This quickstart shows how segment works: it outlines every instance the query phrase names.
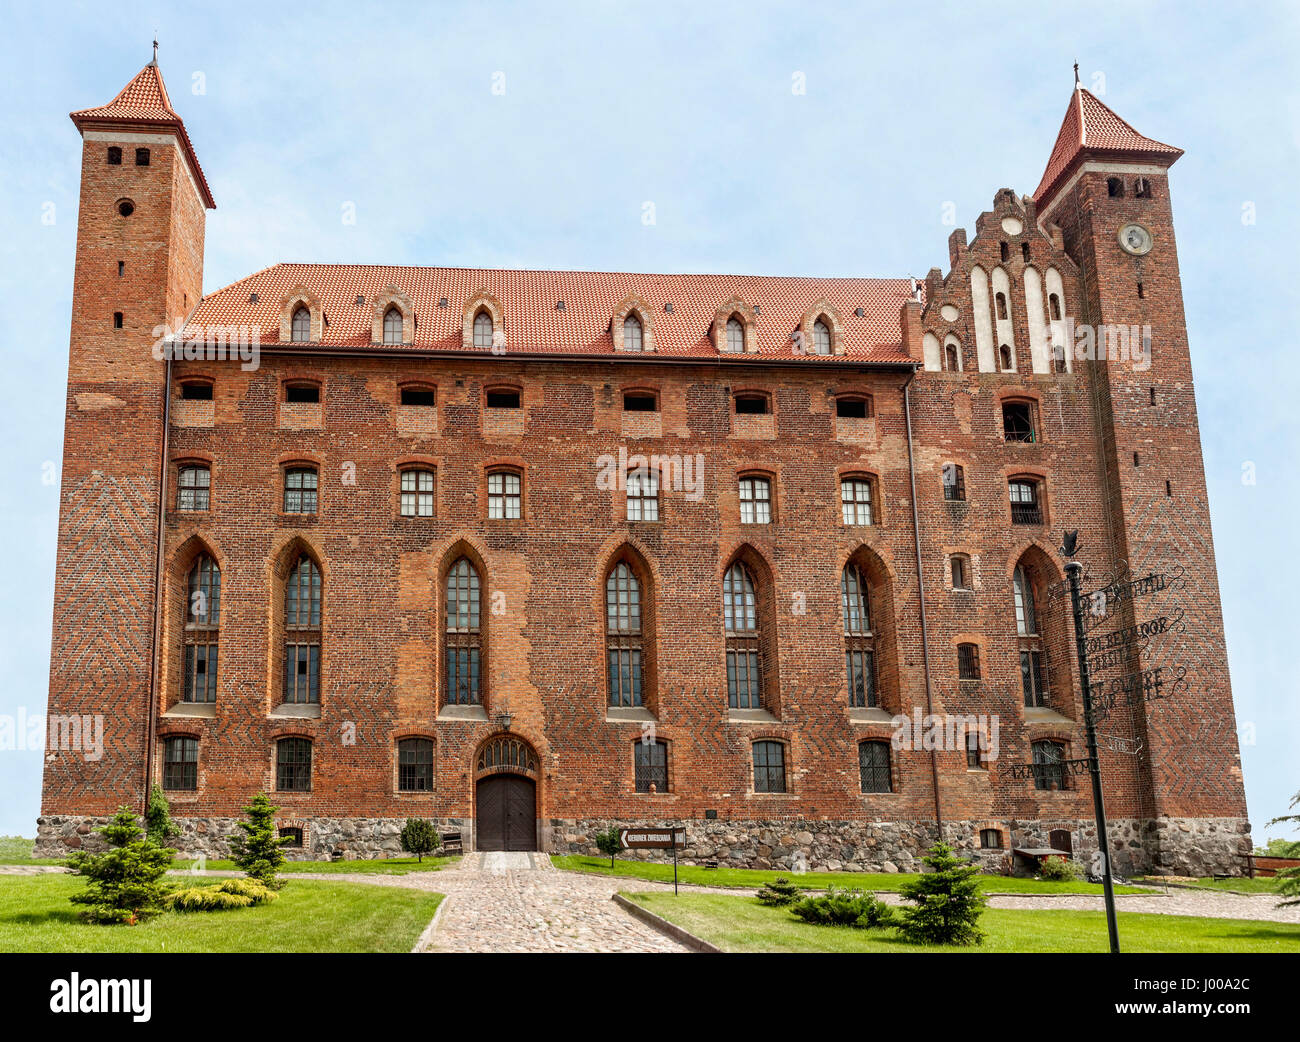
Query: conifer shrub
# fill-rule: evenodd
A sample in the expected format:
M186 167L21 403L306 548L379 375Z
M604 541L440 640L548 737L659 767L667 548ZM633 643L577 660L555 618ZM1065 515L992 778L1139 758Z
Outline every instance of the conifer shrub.
M134 925L156 915L162 910L166 889L160 880L171 866L175 850L150 842L129 807L122 806L109 823L96 829L110 846L102 853L73 852L66 863L75 873L89 879L86 889L70 898L73 903L88 906L79 912L80 917L92 923Z
M279 808L271 804L265 793L259 792L248 806L243 808L248 820L235 823L245 834L232 836L229 841L234 862L251 878L259 880L270 889L279 889L285 884L276 874L285 861L281 847L291 841L290 837L279 837L274 824L274 814Z
M183 889L167 895L165 902L167 908L180 912L194 912L223 910L254 906L278 899L278 894L258 880L250 878L227 879L216 885Z
M801 897L801 890L787 878L779 875L773 881L766 884L756 892L756 896L760 903L770 907L781 907L791 905Z
M865 929L887 926L893 923L893 910L873 894L859 890L839 888L831 886L823 896L804 896L789 906L792 913L803 921L816 925L829 925L846 926Z
M904 938L915 943L930 944L969 945L980 943L985 935L978 925L978 919L987 903L987 898L980 889L978 880L979 868L968 860L957 857L946 843L938 842L922 859L931 870L902 885L899 893L914 906L900 909L898 927Z

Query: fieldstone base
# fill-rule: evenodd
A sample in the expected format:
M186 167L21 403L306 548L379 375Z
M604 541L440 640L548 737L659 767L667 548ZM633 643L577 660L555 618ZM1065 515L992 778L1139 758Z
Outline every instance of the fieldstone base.
M303 848L284 848L288 860L328 860L337 852L344 859L371 859L404 856L399 835L406 819L342 818L282 818L277 823L303 828L304 836ZM50 816L38 818L35 856L43 858L63 857L75 850L100 851L107 845L93 829L108 822L108 817ZM230 854L229 837L237 832L236 818L195 818L173 817L173 822L181 831L168 842L184 857L228 858ZM467 819L434 819L434 826L440 832L462 832L468 850L473 822Z
M934 823L906 821L702 820L640 820L636 821L551 819L541 826L542 847L551 853L598 855L594 834L612 827L685 825L686 845L677 855L683 864L717 863L719 867L856 872L920 872L922 855L939 838ZM1250 822L1241 818L1165 819L1112 819L1108 824L1115 872L1121 876L1152 874L1194 876L1243 874L1251 847ZM1011 820L944 822L943 839L989 872L1015 872L1012 848L1048 848L1050 831L1068 829L1075 858L1090 867L1097 847L1095 824L1090 820ZM369 859L402 856L399 834L405 818L281 818L280 823L304 828L304 848L284 851L290 860ZM92 830L109 819L71 815L38 817L36 857L60 858L78 849L101 850L105 844ZM235 818L172 818L182 832L170 841L184 856L229 857L228 838L237 831ZM472 849L473 820L446 818L433 821L438 832L460 831L467 851ZM1004 844L1001 849L981 849L980 830L994 826L1001 828ZM622 856L631 860L671 861L671 851L627 851Z

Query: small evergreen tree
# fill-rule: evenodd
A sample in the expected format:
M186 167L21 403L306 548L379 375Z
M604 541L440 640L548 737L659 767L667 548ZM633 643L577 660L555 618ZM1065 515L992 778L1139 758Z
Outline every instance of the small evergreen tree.
M147 838L130 809L123 805L109 823L96 829L111 846L106 852L93 854L78 850L69 857L68 864L76 873L89 879L86 889L70 898L71 902L88 906L78 914L87 921L103 924L123 923L132 925L159 914L167 891L160 881L171 864L175 850L155 844Z
M1278 887L1278 893L1289 899L1279 903L1278 908L1300 905L1300 865L1280 870L1276 875L1281 881ZM1268 826L1280 823L1300 822L1300 814L1293 814L1278 817L1268 822ZM1300 804L1300 792L1296 792L1289 804L1289 809L1297 808Z
M283 845L291 841L290 837L279 837L274 824L274 814L279 808L271 804L265 793L259 792L248 806L243 809L249 820L235 823L245 834L232 836L229 841L235 863L251 878L259 880L271 889L280 889L285 883L277 877L277 871L286 861L281 849Z
M946 843L939 842L932 847L923 860L932 870L900 886L900 894L916 906L901 908L899 928L905 938L917 943L967 945L980 943L985 935L978 925L978 919L988 900L978 885L979 868L967 860L957 857Z
M181 830L171 821L169 803L162 788L158 783L153 783L145 814L145 830L149 840L159 846L165 846L168 839L179 834Z
M440 838L431 821L408 817L400 835L402 847L405 851L417 854L418 861L422 862L423 854L435 852L440 847Z
M771 882L764 885L761 889L757 891L756 896L760 903L770 907L780 907L792 904L802 895L800 889L786 877L778 876Z
M616 827L612 827L606 830L597 832L594 837L597 848L601 853L610 857L610 867L613 869L616 857L621 851L620 830Z

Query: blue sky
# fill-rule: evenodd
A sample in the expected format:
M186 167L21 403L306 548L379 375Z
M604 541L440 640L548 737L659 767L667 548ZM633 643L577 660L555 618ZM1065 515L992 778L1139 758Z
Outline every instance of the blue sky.
M946 265L945 203L969 231L998 188L1035 189L1069 98L1076 58L1085 83L1142 132L1187 150L1172 172L1175 215L1239 726L1253 726L1254 743L1242 746L1255 838L1300 787L1300 709L1294 660L1289 525L1300 507L1300 482L1293 477L1300 382L1287 325L1298 303L1292 269L1300 239L1294 191L1300 136L1300 91L1296 86L1297 9L1284 4L1255 5L1248 16L1226 4L1045 4L1033 18L999 21L983 6L663 2L656 3L75 5L11 7L0 51L8 88L0 125L9 160L0 165L0 276L7 298L0 325L10 377L0 385L0 568L0 714L43 713L47 691L58 489L46 477L60 457L81 143L67 112L106 102L147 62L155 29L169 91L188 128L220 209L208 215L205 284L209 291L276 261L299 261L814 275L907 275ZM41 782L38 752L0 750L0 833L33 835ZM655 224L642 223L643 203L655 204ZM355 204L356 224L342 221L344 203ZM1241 482L1248 461L1257 482Z

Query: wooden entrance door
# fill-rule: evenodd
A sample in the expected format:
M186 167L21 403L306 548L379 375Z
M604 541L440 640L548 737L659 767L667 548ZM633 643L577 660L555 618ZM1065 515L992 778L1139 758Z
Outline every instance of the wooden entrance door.
M1059 850L1067 854L1072 854L1072 839L1070 831L1062 829L1051 830L1049 834L1049 845L1052 849Z
M532 851L536 849L536 819L535 784L531 779L513 774L496 774L481 779L477 785L477 850Z

